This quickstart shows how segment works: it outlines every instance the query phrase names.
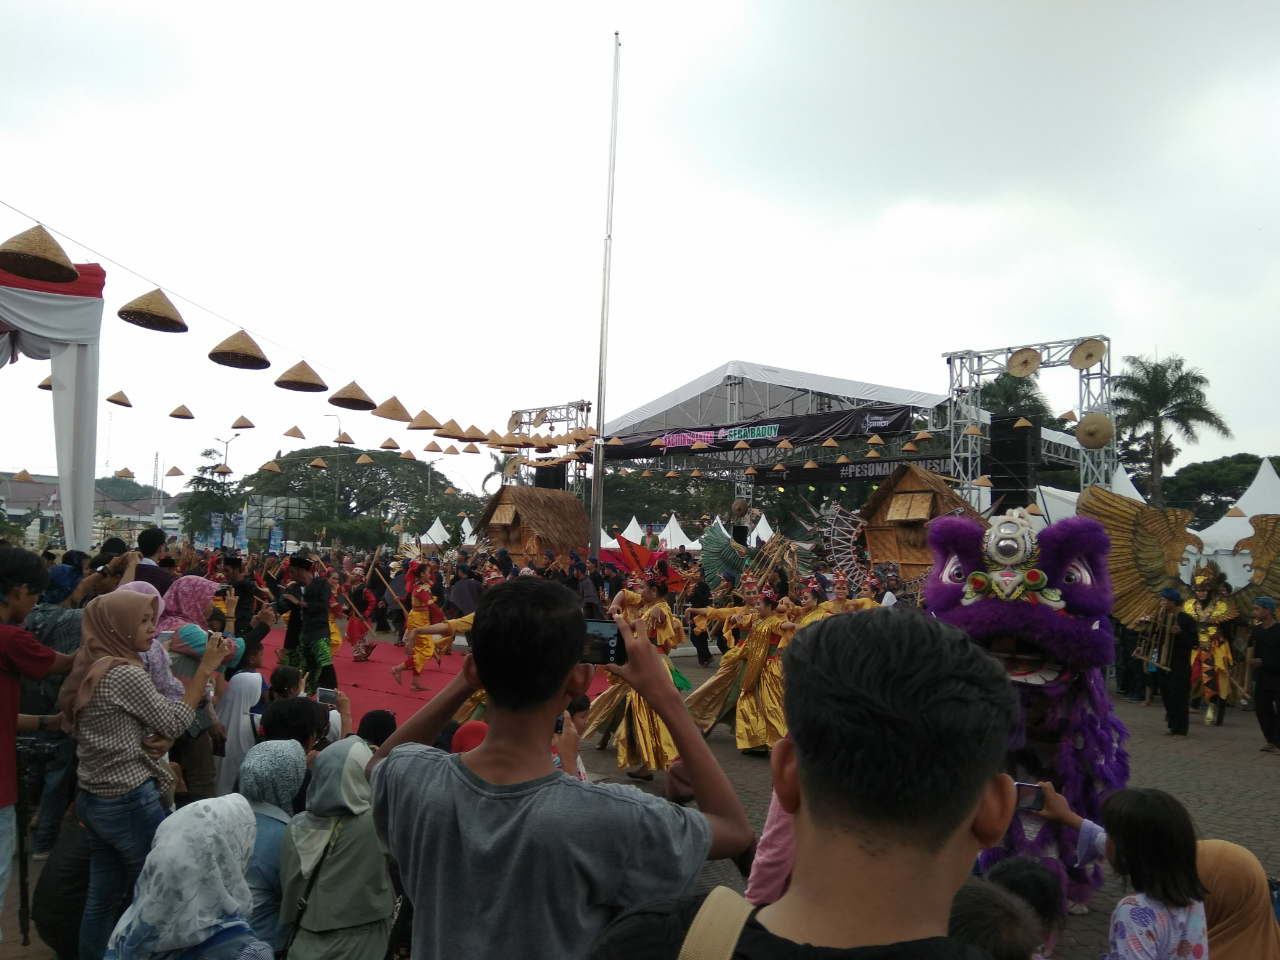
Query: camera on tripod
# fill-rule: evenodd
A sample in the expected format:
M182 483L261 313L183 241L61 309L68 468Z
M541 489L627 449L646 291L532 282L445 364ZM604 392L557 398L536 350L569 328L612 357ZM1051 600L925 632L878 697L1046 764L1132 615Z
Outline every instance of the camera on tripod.
M18 761L21 768L31 763L51 763L57 759L58 751L58 741L38 738L29 736L18 736L16 745Z

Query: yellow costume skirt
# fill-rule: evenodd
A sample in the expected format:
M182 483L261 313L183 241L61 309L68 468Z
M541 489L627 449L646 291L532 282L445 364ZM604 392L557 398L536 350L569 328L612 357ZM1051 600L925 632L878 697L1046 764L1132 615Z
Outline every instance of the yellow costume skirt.
M768 657L758 671L752 671L748 656L749 646L744 643L726 653L716 674L686 698L685 703L695 723L705 735L719 722L733 720L736 745L739 750L768 747L786 735L787 729L784 712L781 661L776 655ZM749 687L744 690L742 686L745 677Z
M343 640L342 635L334 618L330 616L329 620L330 636L330 647L331 657L335 654L341 645Z
M592 704L583 738L600 733L606 737L613 736L616 745L618 769L642 765L643 771L666 770L677 757L678 753L667 727L645 699L627 683L610 674L608 680L610 685ZM669 675L672 666L667 662Z
M475 691L454 714L452 719L460 723L465 723L471 720L483 720L487 712L487 700L484 689Z

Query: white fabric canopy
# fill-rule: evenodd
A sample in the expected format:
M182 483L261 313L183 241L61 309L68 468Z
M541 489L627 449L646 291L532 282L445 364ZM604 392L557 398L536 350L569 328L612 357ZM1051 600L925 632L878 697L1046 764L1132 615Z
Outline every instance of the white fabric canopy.
M475 545L476 541L474 530L469 518L463 518L462 523L463 545Z
M601 528L601 549L619 549L620 546L617 540L611 537Z
M77 265L82 277L71 284L51 284L28 281L0 271L0 368L21 354L34 359L51 359L55 444L59 476L59 504L67 548L89 551L92 547L100 334L105 273L97 264Z
M768 542L774 535L774 531L763 514L760 519L748 537L748 541L747 545L750 547L758 547Z
M620 536L632 543L639 543L642 539L644 535L644 530L639 524L635 516L633 516L630 522Z
M1113 475L1110 487L1111 492L1142 503L1146 502L1143 496L1136 488L1126 470L1122 465L1118 465Z
M682 548L689 548L700 549L700 544L686 535L679 523L676 513L672 511L668 524L660 534L660 539L664 540L669 551L676 551Z
M1255 534L1249 518L1263 514L1280 514L1280 479L1268 458L1263 458L1253 481L1235 505L1245 516L1224 516L1204 530L1197 533L1204 545L1204 553L1198 553L1190 546L1184 554L1191 565L1199 561L1211 559L1217 563L1233 588L1238 590L1250 581L1253 572L1245 567L1252 561L1249 550L1235 551L1235 544Z
M438 546L442 546L446 544L450 538L450 535L441 522L440 518L436 517L432 525L429 529L421 538L423 542L428 542Z

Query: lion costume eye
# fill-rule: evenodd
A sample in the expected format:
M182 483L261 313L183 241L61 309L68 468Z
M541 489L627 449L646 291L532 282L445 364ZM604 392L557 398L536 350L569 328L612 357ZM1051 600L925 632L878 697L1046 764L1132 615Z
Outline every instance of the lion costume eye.
M964 582L966 578L960 561L958 557L954 555L946 562L941 578L943 582L953 584L960 584Z
M1082 559L1075 559L1067 567L1063 577L1063 583L1069 585L1079 584L1087 586L1093 584L1093 575L1086 562Z

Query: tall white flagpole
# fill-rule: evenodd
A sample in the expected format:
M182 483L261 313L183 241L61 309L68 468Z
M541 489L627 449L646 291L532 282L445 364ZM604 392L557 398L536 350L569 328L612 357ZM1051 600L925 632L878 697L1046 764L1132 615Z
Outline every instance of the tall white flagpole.
M590 554L599 558L603 523L605 438L604 432L611 259L612 227L619 93L620 53L620 35L615 31L612 112L604 257L597 400L596 405L596 434L593 445Z

